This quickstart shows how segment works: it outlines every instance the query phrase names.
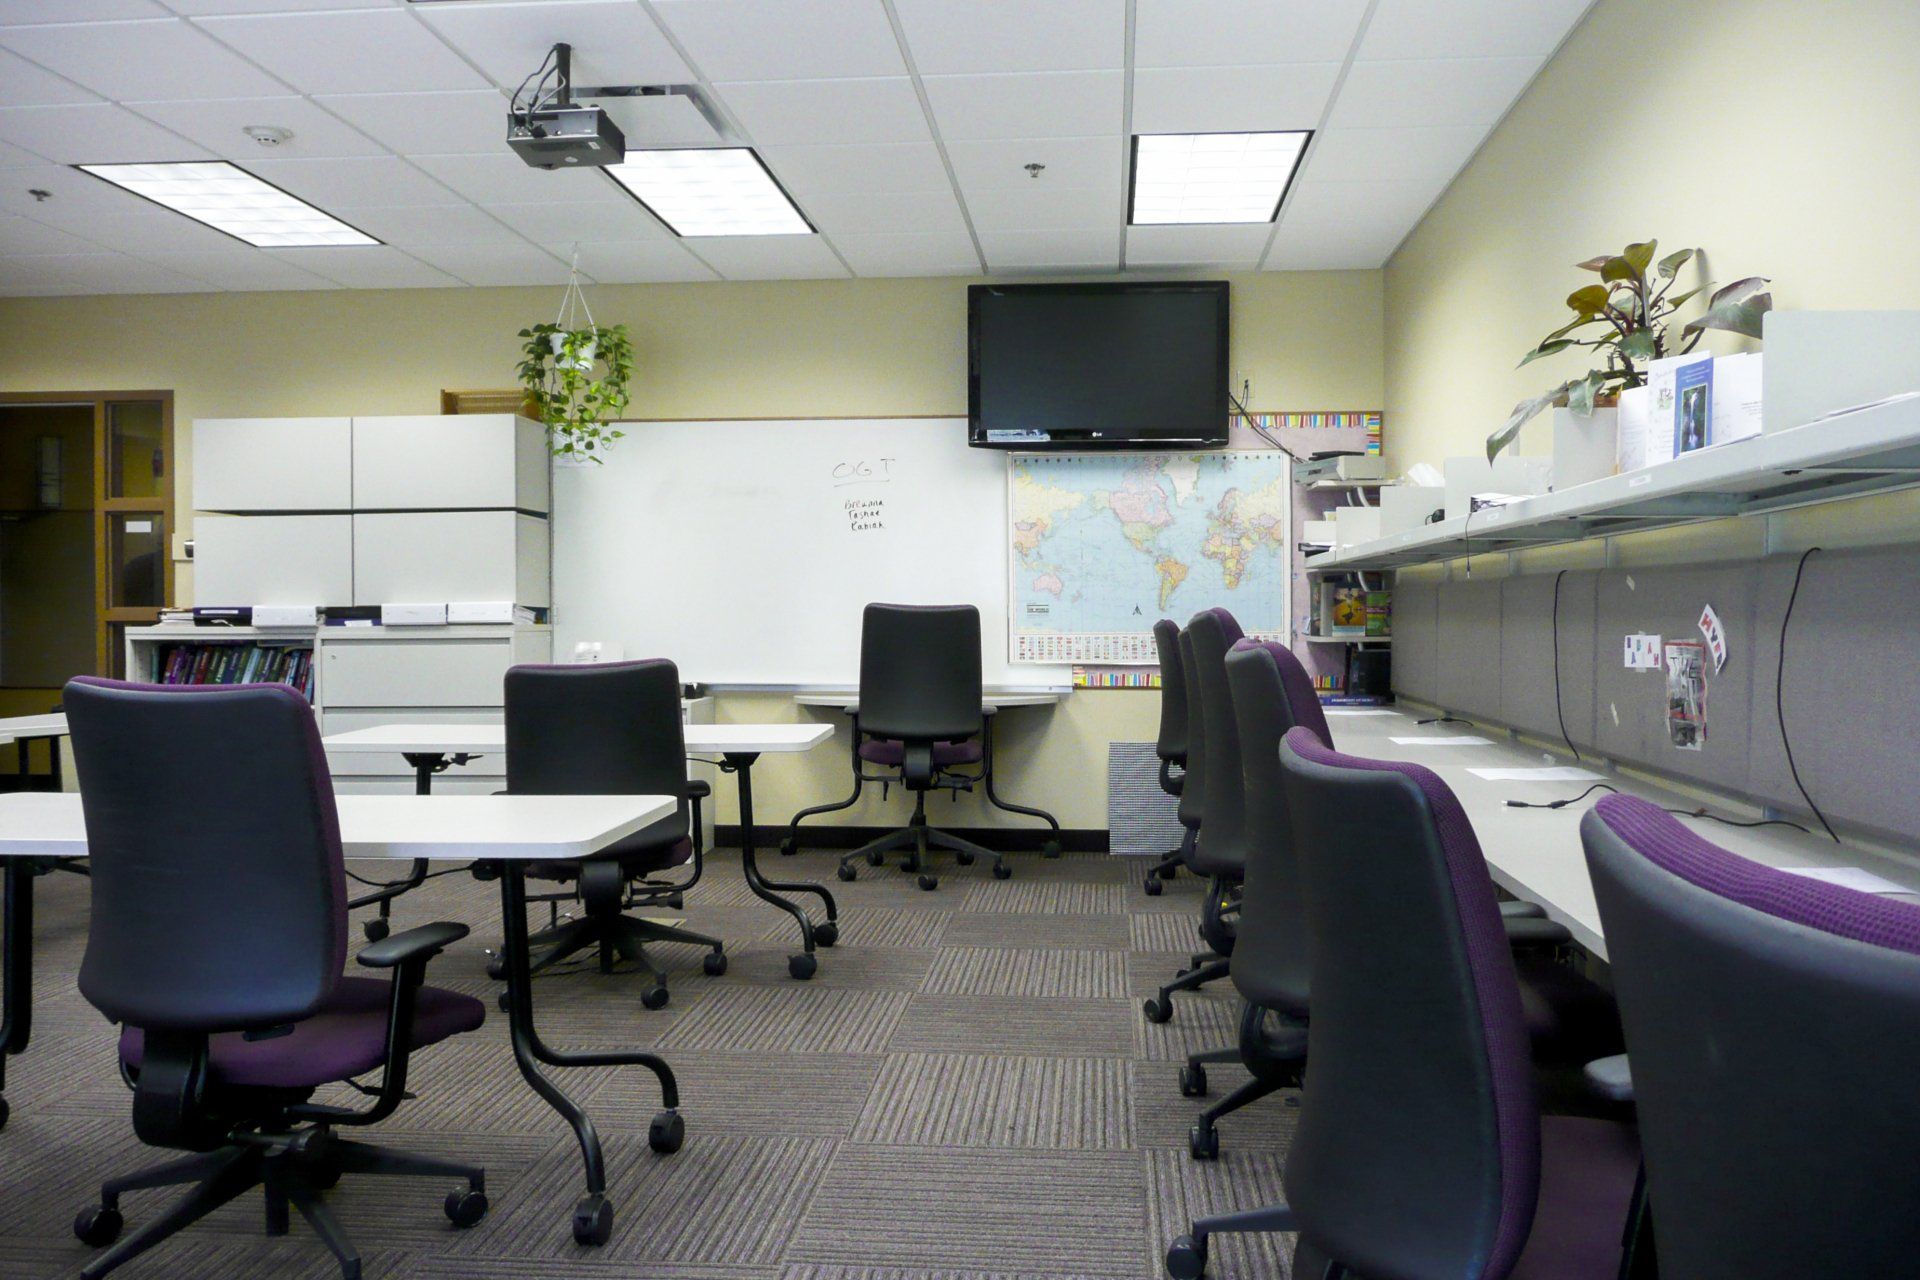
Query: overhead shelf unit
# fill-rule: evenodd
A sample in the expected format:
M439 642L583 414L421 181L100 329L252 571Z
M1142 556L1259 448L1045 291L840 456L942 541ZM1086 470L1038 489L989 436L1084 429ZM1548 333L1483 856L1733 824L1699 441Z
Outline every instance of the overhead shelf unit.
M1920 486L1920 398L1902 399L1681 456L1643 470L1605 478L1307 559L1305 569L1313 575L1397 568L1739 516L1746 516Z

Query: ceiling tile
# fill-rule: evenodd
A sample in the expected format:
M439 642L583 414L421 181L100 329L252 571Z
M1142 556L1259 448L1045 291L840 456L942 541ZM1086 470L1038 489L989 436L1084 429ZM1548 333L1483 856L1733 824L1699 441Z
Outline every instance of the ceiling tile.
M171 16L156 0L0 0L0 26L57 22L73 22L159 18Z
M1309 230L1281 227L1263 265L1263 270L1374 270L1382 266L1404 236L1404 230L1362 224Z
M653 11L675 36L708 82L896 76L905 74L905 65L881 0L788 0L774 5L761 0L652 0Z
M330 289L337 287L332 282L296 267L260 250L238 247L229 251L145 254L144 259L162 267L196 279L220 290L259 291Z
M0 109L0 140L11 142L59 164L159 162L210 158L205 150L114 104L79 104L54 107L24 107Z
M369 247L332 247L277 249L261 251L348 288L386 289L391 288L458 287L462 282L390 246Z
M878 78L724 83L715 86L725 106L757 145L925 142L932 136L911 81L905 78Z
M1511 56L1547 57L1591 6L1592 0L1475 0L1470 18L1427 0L1379 0L1357 56L1360 60Z
M29 167L46 164L46 158L29 152L8 142L0 141L0 168Z
M1234 132L1313 129L1317 126L1331 97L1341 69L1338 63L1137 70L1134 76L1133 128L1135 133Z
M174 12L188 17L368 8L391 8L408 0L165 0Z
M1091 268L1117 269L1119 260L1119 228L1116 220L1115 226L1105 230L980 230L979 237L990 270L1019 269L1068 269Z
M527 242L514 230L472 205L459 204L394 207L345 206L328 210L340 219L386 243L409 250L418 245L523 245Z
M0 48L0 106L36 106L99 101L96 95L12 53Z
M908 45L921 74L1118 69L1124 64L1125 5L1116 0L940 0L894 0Z
M687 95L674 94L624 98L612 97L598 99L596 104L606 111L625 138L628 150L677 147L704 147L727 141Z
M1124 74L1116 70L1041 74L929 76L923 81L943 139L949 140L1117 135L1122 127Z
M536 3L418 4L413 11L502 87L511 90L539 67L556 42L572 45L572 78L576 84L591 86L684 83L693 75L644 7L632 0L540 0Z
M420 247L408 249L414 256L475 286L565 284L569 275L568 265L544 249L523 242L517 245L486 245L464 244Z
M265 98L242 98L192 102L130 103L128 108L227 159L247 163L259 160L385 155L387 149L302 97L281 96ZM254 125L279 127L290 131L293 137L272 147L263 146L246 135L242 129Z
M1367 0L1138 0L1134 44L1135 68L1220 66L1230 64L1344 62L1367 10Z
M864 233L913 231L957 233L965 237L965 222L951 189L931 192L819 194L803 202L803 212L818 229L833 236L837 245L839 232Z
M303 93L386 93L398 86L417 92L488 87L486 80L408 12L394 7L351 11L216 17L194 20L202 30L228 44Z
M13 215L0 215L0 256L30 255L34 256L107 252L106 247L80 237L30 219Z
M1131 226L1126 232L1126 260L1129 267L1164 266L1215 266L1248 267L1256 265L1264 252L1273 228L1270 223L1228 226Z
M937 148L930 143L776 147L759 148L760 155L793 197L804 202L817 195L951 190L951 184Z
M428 93L385 93L318 96L314 100L396 153L407 154L507 153L506 136L508 103L503 93L490 89Z
M133 206L64 211L58 226L100 246L135 254L162 252L229 251L242 247L242 242L186 216L124 193Z
M981 271L980 259L969 236L964 233L905 232L901 233L846 233L833 235L834 246L859 276L975 275Z
M1302 178L1323 181L1409 180L1439 184L1450 180L1466 162L1488 132L1485 126L1453 126L1428 128L1330 129L1318 134Z
M77 23L0 30L0 45L104 96L124 101L180 100L204 96L213 85L222 96L266 96L286 92L284 86L182 19L169 18L149 21Z
M1302 180L1288 198L1280 229L1265 265L1273 268L1277 259L1285 265L1371 269L1380 266L1421 217L1437 193L1438 186L1416 182L1310 182Z
M1497 122L1542 64L1539 57L1354 63L1348 73L1328 122L1331 128L1487 125Z
M0 294L19 288L34 290L71 291L100 294L204 292L210 288L204 283L119 252L81 255L0 257Z
M705 237L684 241L688 250L703 259L726 279L739 280L799 278L843 278L851 274L819 236L764 236L760 237Z
M243 166L252 173L328 211L338 207L388 207L418 205L442 205L452 202L449 191L398 157L329 158L253 161Z
M621 192L609 177L597 171L565 170L543 170L530 167L503 146L499 150L481 154L449 155L410 155L414 163L460 195L486 208L495 202L530 203L545 201L604 201Z
M672 234L634 199L620 191L615 198L590 202L567 202L547 201L519 204L489 204L488 211L537 244L551 246L582 242L608 243L671 240Z
M0 176L0 213L27 217L51 225L72 229L69 224L78 216L151 210L155 207L125 190L64 165L44 164L12 168ZM46 201L38 200L29 193L35 189L49 193Z
M711 281L719 278L714 272L695 258L676 241L584 242L578 245L580 268L602 284L694 281Z
M1023 186L997 186L977 191L964 191L968 213L977 230L1026 230L1118 227L1122 214L1122 199L1118 185L1098 188L1071 188L1039 182Z
M947 143L948 156L963 190L970 191L1043 182L1063 186L1084 187L1119 186L1123 175L1123 145L1117 135L1085 137L960 140ZM1030 162L1045 166L1037 177L1025 170Z

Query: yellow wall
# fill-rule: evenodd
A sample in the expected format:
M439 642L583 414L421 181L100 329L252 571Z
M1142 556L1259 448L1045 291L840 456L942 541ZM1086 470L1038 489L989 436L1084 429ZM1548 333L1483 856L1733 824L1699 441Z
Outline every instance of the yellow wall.
M1912 64L1920 42L1920 5L1908 0L1862 0L1842 6L1785 0L1600 0L1454 184L1388 263L1385 274L1387 454L1395 468L1478 453L1515 404L1589 368L1577 351L1515 369L1520 357L1565 317L1564 295L1594 278L1573 263L1654 236L1664 249L1703 247L1712 280L1768 275L1778 309L1912 309L1920 276L1920 240L1903 228L1920 195L1920 83ZM1904 494L1774 516L1775 548L1920 539L1920 500ZM1757 555L1765 546L1765 522L1750 518L1621 542L1621 563ZM1550 416L1542 415L1520 438L1521 453L1551 452ZM1563 563L1566 553L1539 553L1524 569ZM1739 340L1716 335L1712 350L1739 350Z
M434 413L440 390L511 387L520 327L553 314L557 288L324 292L0 300L0 395L9 390L172 389L176 395L178 508L188 513L192 420L200 416ZM637 418L964 415L966 407L965 278L597 287L590 291L596 319L629 324L636 339L636 387L630 414ZM1265 409L1374 408L1382 399L1382 301L1380 272L1235 274L1233 280L1233 377L1251 379L1255 406ZM1135 691L1076 693L1059 708L1013 712L999 738L1008 797L1049 806L1070 827L1105 827L1105 744L1154 737L1158 699ZM801 760L769 760L756 770L758 818L770 822L848 789L844 746L822 748ZM720 719L738 722L802 718L787 699L730 694L718 709ZM966 826L991 822L976 797L934 809L939 819ZM878 804L834 817L850 822L880 822ZM721 821L733 821L732 787L721 787ZM191 574L179 573L179 602L191 602ZM903 812L897 792L886 813Z

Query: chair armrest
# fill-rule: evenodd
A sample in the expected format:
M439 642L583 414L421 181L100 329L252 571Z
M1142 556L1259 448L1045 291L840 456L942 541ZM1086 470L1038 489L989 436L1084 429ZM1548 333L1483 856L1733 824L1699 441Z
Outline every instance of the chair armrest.
M1584 1080L1589 1089L1600 1097L1617 1102L1635 1102L1635 1093L1631 1073L1629 1054L1619 1054L1589 1062L1584 1069Z
M392 968L415 960L426 962L450 945L467 937L470 931L467 925L451 922L438 922L406 930L369 945L358 954L357 962L365 968Z
M691 779L686 783L685 794L690 799L704 798L711 795L712 789L710 783L702 779Z
M1502 917L1502 922L1509 944L1513 946L1543 947L1564 945L1572 940L1572 935L1564 924L1542 917Z
M1499 902L1499 908L1503 918L1540 918L1546 915L1545 908L1537 903L1525 900L1510 899Z

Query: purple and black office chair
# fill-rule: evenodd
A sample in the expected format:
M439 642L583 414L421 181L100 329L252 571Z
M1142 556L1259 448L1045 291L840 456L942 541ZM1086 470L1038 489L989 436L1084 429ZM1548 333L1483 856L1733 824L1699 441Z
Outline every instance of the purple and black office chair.
M1186 772L1178 807L1179 820L1195 838L1185 847L1188 869L1207 881L1197 933L1211 951L1191 956L1188 965L1143 1004L1143 1013L1149 1022L1164 1023L1172 1017L1172 994L1227 977L1234 944L1241 875L1245 857L1244 810L1237 737L1225 680L1225 656L1243 633L1230 611L1216 607L1196 614L1179 636L1179 651L1186 683L1189 736Z
M1159 724L1155 748L1160 764L1158 782L1164 793L1177 799L1183 792L1189 744L1189 722L1185 676L1179 648L1180 629L1172 619L1156 620L1153 630L1161 679ZM1166 881L1175 878L1180 867L1191 857L1195 831L1188 827L1179 846L1162 857L1144 876L1143 891L1150 896L1160 896Z
M91 870L92 914L78 988L86 999L122 1028L120 1070L133 1089L133 1130L148 1145L191 1153L168 1164L104 1183L100 1204L79 1214L74 1232L96 1248L115 1242L123 1227L119 1197L136 1190L195 1183L186 1197L81 1271L95 1280L256 1186L264 1187L267 1233L285 1234L295 1207L338 1258L344 1280L359 1280L360 1259L322 1196L344 1172L461 1179L443 1207L455 1226L472 1226L487 1213L483 1169L348 1141L335 1131L384 1121L407 1096L411 1052L481 1026L485 1008L471 996L422 985L427 962L469 932L463 924L435 923L397 933L360 951L359 966L394 971L391 982L343 976L348 940L347 898L334 795L310 706L286 685L154 687L80 677L64 691L85 816ZM315 1090L379 1071L365 1111L313 1103Z
M1286 1204L1200 1220L1168 1249L1167 1270L1182 1280L1202 1275L1212 1233L1296 1230L1295 1276L1330 1279L1383 1276L1426 1280L1611 1280L1620 1265L1621 1238L1639 1153L1630 1127L1609 1121L1540 1115L1512 954L1483 858L1459 802L1434 773L1418 765L1362 760L1332 751L1304 727L1284 737L1281 758L1289 820L1306 887L1312 994L1312 1063L1283 1176Z
M645 951L647 943L680 943L709 949L702 966L710 977L725 973L728 962L720 939L624 914L628 908L680 909L684 893L702 877L703 853L699 843L699 801L711 791L705 782L688 779L678 672L672 661L657 659L603 664L514 666L503 682L508 794L673 795L682 799L676 811L586 860L532 864L527 875L573 883L586 915L534 933L529 943L547 948L531 960L535 974L585 949L597 949L600 972L611 973L616 956L639 965L652 980L641 1001L649 1010L663 1007L670 999L664 973ZM691 878L665 882L655 876L692 862ZM573 898L570 893L530 899L552 903ZM504 972L497 959L489 971L497 980Z
M1660 1271L1689 1280L1778 1280L1814 1276L1909 1276L1920 1270L1920 1188L1912 1171L1920 1137L1920 906L1792 875L1727 852L1638 797L1607 796L1582 819L1581 830L1628 1040Z

